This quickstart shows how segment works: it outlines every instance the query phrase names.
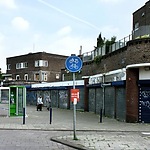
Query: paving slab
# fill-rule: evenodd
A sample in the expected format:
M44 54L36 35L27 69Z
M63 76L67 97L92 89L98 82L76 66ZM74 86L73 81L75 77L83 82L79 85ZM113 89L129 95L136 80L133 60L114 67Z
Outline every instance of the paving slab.
M76 132L78 140L73 140L73 110L60 109L56 108L52 108L52 121L50 125L50 112L45 108L43 108L43 111L37 111L35 106L27 106L26 112L27 112L25 120L25 124L23 124L23 117L16 117L0 116L0 130L13 130L11 129L20 130L26 130L49 131L58 131L56 132L65 131L72 131L72 135L63 135L55 137L55 136L50 139L56 142L62 143L68 146L78 149L93 149L97 150L104 149L114 149L118 150L122 149L124 150L126 149L149 150L150 144L150 124L134 123L127 123L118 121L114 119L103 117L103 121L104 122L100 123L100 116L92 112L88 112L78 111L76 113L77 120L76 121ZM0 109L0 113L4 110Z

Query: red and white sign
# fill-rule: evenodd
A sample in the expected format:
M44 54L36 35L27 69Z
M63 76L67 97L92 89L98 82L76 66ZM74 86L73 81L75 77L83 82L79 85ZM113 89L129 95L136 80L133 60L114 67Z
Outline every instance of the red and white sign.
M79 100L79 89L71 89L71 101L75 103L77 103Z

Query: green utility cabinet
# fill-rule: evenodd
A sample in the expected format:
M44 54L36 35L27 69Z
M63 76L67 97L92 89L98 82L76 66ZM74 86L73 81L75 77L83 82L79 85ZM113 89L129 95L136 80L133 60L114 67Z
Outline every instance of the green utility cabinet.
M26 87L24 86L10 86L10 94L9 109L9 116L23 116L23 109L24 107L26 111ZM26 112L25 113L26 115Z

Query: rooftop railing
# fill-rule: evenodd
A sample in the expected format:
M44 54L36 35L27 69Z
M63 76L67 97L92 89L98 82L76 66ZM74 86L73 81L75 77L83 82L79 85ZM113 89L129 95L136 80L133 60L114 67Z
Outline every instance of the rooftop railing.
M128 35L130 36L125 37L122 39L109 46L104 45L104 46L96 48L93 50L92 51L83 53L82 57L83 62L86 62L94 60L95 57L98 56L103 56L107 54L111 53L117 50L126 46L128 41L135 39L143 38L147 38L150 37L150 26L142 26L136 29L137 30L132 31L132 34Z

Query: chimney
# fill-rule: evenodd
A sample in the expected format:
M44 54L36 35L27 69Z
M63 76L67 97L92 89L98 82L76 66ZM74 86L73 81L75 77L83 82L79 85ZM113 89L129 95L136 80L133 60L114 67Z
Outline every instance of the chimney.
M81 47L80 45L79 56L82 55L82 45Z

